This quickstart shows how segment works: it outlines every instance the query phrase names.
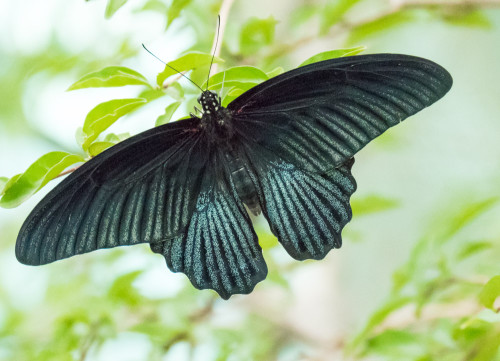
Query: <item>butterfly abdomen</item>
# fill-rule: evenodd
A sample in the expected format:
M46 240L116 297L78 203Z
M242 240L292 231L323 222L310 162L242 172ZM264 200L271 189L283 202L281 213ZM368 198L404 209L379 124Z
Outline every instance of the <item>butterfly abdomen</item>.
M260 203L258 197L257 191L253 183L244 161L236 154L228 151L224 153L226 164L237 193L239 197L254 215L259 215L261 211Z

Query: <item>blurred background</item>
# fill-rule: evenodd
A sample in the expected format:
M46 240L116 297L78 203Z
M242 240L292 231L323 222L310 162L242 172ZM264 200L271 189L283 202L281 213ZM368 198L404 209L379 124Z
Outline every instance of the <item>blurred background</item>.
M294 262L276 242L262 217L254 220L271 274L248 296L237 295L224 302L212 290L196 291L184 275L169 272L162 257L152 253L146 245L99 251L39 267L19 265L13 252L17 233L27 214L58 180L54 181L17 208L0 210L0 360L163 360L500 360L500 305L494 301L500 293L500 208L497 198L500 194L500 91L500 0L419 0L278 0L272 1L132 0L45 0L0 0L0 177L4 177L0 187L14 175L23 172L44 153L57 150L84 155L74 136L91 108L110 99L136 97L144 90L134 86L66 91L69 86L88 73L113 65L126 66L143 74L152 85L164 66L142 49L141 42L166 62L192 50L210 53L219 12L223 19L219 70L236 65L253 65L267 72L279 67L290 70L317 52L366 45L365 53L403 53L431 59L446 68L454 78L453 88L443 99L384 134L358 153L353 170L359 188L352 198L353 218L343 232L344 245L321 261ZM152 127L172 99L164 95L120 119L110 129L113 133L135 133ZM182 79L186 100L173 116L174 120L188 114L197 95Z

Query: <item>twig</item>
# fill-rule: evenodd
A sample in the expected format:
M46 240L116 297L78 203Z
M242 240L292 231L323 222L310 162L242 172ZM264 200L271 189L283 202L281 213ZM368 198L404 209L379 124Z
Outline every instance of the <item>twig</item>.
M445 318L452 319L459 319L463 317L470 316L478 313L485 308L474 301L469 300L465 300L454 303L436 304L432 304L424 307L419 317L416 315L415 305L410 305L399 310L391 315L381 324L374 329L371 336L377 335L389 329L395 329L399 330L407 327L434 321Z
M164 82L162 86L163 89L166 89L183 77L183 74L184 76L186 72L181 72L176 76L171 78L167 81Z
M216 40L217 32L215 32L211 51L217 58L221 52L223 39L228 17L229 17L229 13L234 1L235 0L223 0L219 12L220 17L219 34L219 45L216 49L216 45L217 39ZM210 73L216 73L218 67L217 63L214 63Z
M449 8L454 8L461 7L465 8L472 7L500 7L500 0L389 0L390 8L372 17L366 18L358 22L347 22L341 23L341 27L344 32L348 31L354 28L359 27L385 17L407 9L413 9L434 7Z
M496 0L441 0L404 0L398 2L404 7L425 7L432 6L455 7L453 6L468 7L474 6L477 7L496 7L500 5L500 1Z
M162 347L163 352L166 353L170 350L172 346L181 341L189 340L189 334L186 332L180 332L174 336L164 343Z
M413 8L441 7L444 8L467 7L500 7L500 0L389 0L390 8L372 17L366 18L358 22L343 22L339 23L340 31L330 32L335 36L340 35L340 32L346 32L352 29L369 23L403 10ZM223 0L219 13L221 19L219 33L219 45L216 49L216 34L214 37L211 51L216 57L220 55L222 47L223 38L230 10L235 0ZM303 45L308 43L316 38L315 36L308 36L299 39L293 43L284 46L279 49L281 54L290 52ZM182 75L178 76L163 84L163 89L167 88L179 80ZM79 166L66 170L54 178L57 178L75 171ZM218 64L214 63L210 73L216 73Z
M446 8L450 9L457 8L486 7L500 7L500 0L389 0L389 6L388 8L373 16L365 18L355 22L350 22L345 20L341 21L335 26L333 26L329 33L329 37L337 37L346 33L353 29L370 23L401 11L409 9L421 9L435 7ZM317 38L317 36L307 36L297 40L294 42L284 46L280 49L279 53L284 55Z
M72 168L66 170L60 173L60 174L53 178L54 179L58 178L65 175L73 172L80 167L82 166L80 165L78 166L76 166Z
M83 343L81 348L80 361L85 361L87 357L87 355L93 343L96 338L96 335L101 322L99 322L91 324L91 329L88 335L84 338Z
M191 322L199 322L208 317L208 316L212 314L216 299L215 297L212 297L209 301L204 307L189 315L189 318Z

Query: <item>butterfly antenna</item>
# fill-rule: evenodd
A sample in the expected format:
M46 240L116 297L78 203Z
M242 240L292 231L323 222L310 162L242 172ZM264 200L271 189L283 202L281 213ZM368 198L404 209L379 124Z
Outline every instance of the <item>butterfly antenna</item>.
M142 44L143 48L150 54L164 64L188 80L203 92L203 89L197 84L184 74L171 66L154 54L148 49L146 47L144 44Z
M218 15L218 22L217 29L216 40L215 44L211 61L208 74L207 81L207 85L206 90L208 90L210 74L213 63L218 44L220 27L220 15Z

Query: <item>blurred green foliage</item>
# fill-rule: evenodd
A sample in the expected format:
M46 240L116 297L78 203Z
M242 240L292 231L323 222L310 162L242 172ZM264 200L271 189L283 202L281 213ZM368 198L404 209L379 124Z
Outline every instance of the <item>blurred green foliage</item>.
M17 206L43 187L51 180L59 175L63 171L70 166L76 163L85 161L82 157L78 155L69 154L65 152L54 151L46 154L41 157L27 169L24 173L16 175L7 181L2 190L2 197L0 200L0 205L5 208L12 208Z
M494 239L478 243L476 239L460 238L459 234L493 207L498 205L498 199L493 198L464 205L439 219L440 225L431 225L420 241L414 247L407 262L394 273L392 290L385 303L373 314L362 331L354 339L347 350L357 355L381 355L387 360L433 360L438 358L448 360L458 360L470 353L468 360L499 360L498 347L500 343L500 315L496 314L500 308L494 309L493 304L500 292L500 285L497 275L485 284L484 274L493 274L498 271L495 260L500 254L500 244ZM393 315L398 315L396 323L389 321ZM491 310L482 309L483 305Z
M236 299L237 318L226 322L219 312L222 302L212 292L195 290L184 278L174 295L148 296L138 286L151 270L145 264L120 272L126 255L122 249L78 258L70 268L64 262L47 267L47 285L37 306L23 307L6 289L0 288L0 360L103 360L99 356L110 342L125 334L145 337L147 345L142 360L163 360L183 347L188 350L186 359L195 359L201 351L207 360L280 360L313 359L316 342L280 320L260 311L259 303L248 301L243 297ZM479 235L471 239L465 231L498 207L498 199L461 201L440 213L434 224L424 227L406 262L394 272L391 292L356 335L344 334L341 341L344 358L358 360L500 360L500 317L499 313L500 279L497 260L500 255L500 239ZM44 139L57 150L41 156L24 172L10 177L0 177L0 207L16 207L69 167L84 160L81 154L66 153L54 138L42 133L25 120L22 101L26 83L30 77L44 72L50 76L65 74L76 80L67 90L135 86L136 94L133 98L111 99L92 108L76 136L82 152L91 158L130 135L106 132L113 123L161 99L165 113L157 115L156 126L187 114L195 103L200 91L166 66L152 85L145 75L121 64L135 57L140 48L124 37L114 53L104 56L98 52L71 53L54 39L42 50L32 54L16 54L7 59L1 74L2 84L0 90L2 127L11 134L27 133ZM462 6L438 1L428 6L402 1L391 7L389 2L374 6L371 15L363 19L354 15L370 1L354 0L297 1L297 7L290 14L287 44L277 41L277 20L271 15L258 18L239 14L241 22L229 17L231 33L222 35L219 42L220 54L214 61L220 69L209 79L209 89L223 92L223 104L227 104L241 93L289 68L291 53L317 39L327 40L339 33L343 34L346 49L328 50L303 61L301 65L334 57L358 54L365 49L359 43L412 22L428 21L487 30L492 24L480 7L468 2ZM210 48L214 40L216 15L226 1L185 0L128 2L124 0L108 0L104 12L97 15L111 20L122 12L135 16L150 12L160 14L171 37L182 29L190 29L195 38L170 65L204 88L211 57ZM288 297L291 291L290 278L301 264L284 262L275 255L277 240L267 229L257 226L259 237L270 271L267 281L257 287L257 298L278 290ZM382 212L396 211L401 205L398 200L376 194L353 199L354 217L370 217ZM9 258L13 257L13 231L3 230L11 236L3 247ZM314 33L310 35L311 24L315 24Z

